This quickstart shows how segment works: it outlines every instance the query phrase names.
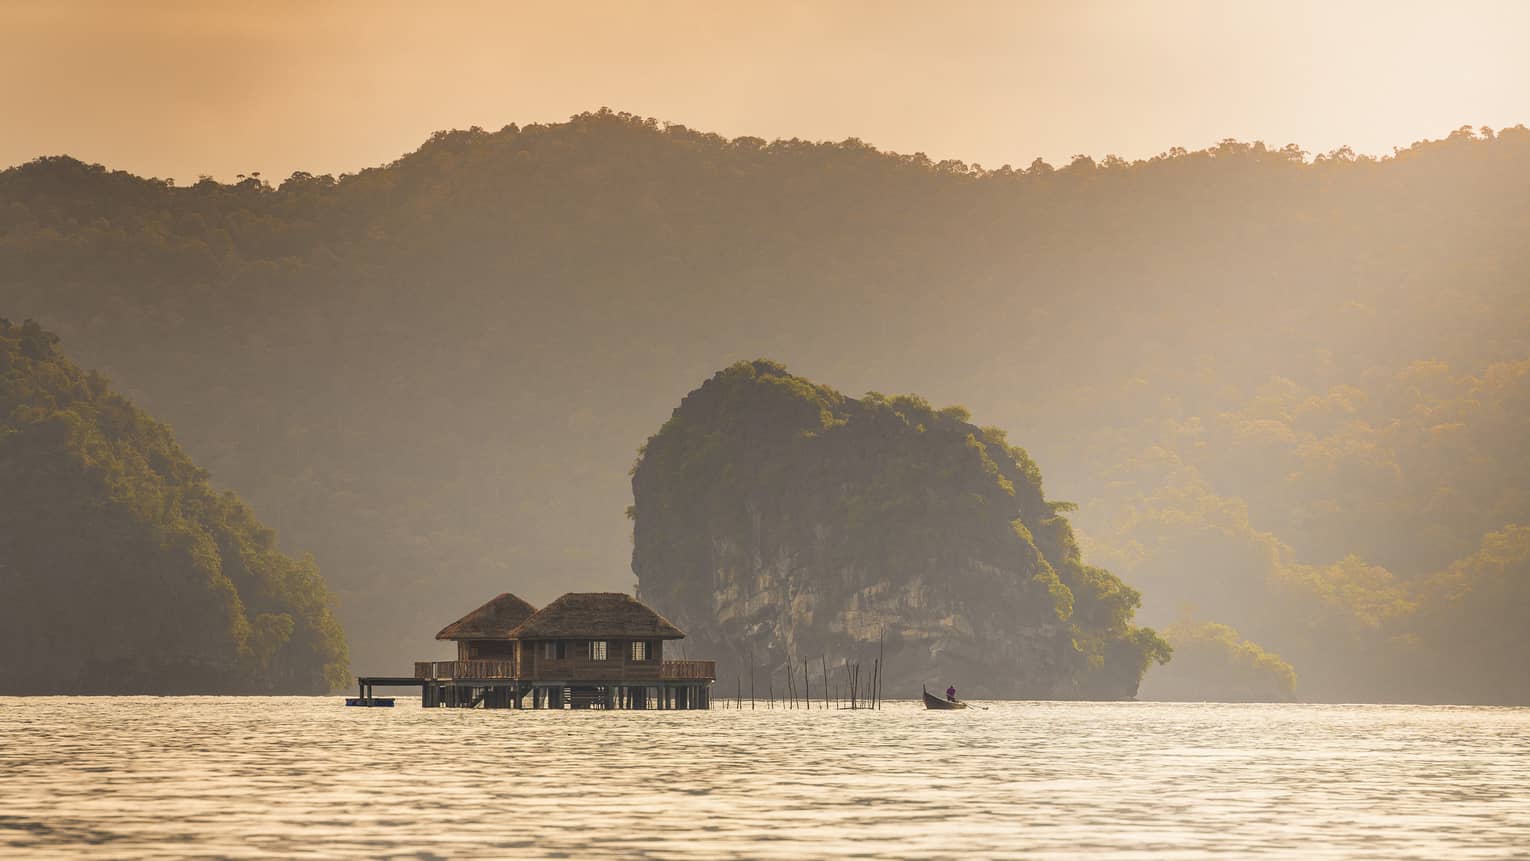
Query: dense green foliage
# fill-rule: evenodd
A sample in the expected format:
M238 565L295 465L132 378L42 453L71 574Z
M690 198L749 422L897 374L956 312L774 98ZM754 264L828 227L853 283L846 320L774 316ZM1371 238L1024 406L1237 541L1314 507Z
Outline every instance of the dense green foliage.
M1296 699L1297 676L1290 664L1240 636L1233 628L1222 624L1181 620L1165 629L1164 635L1173 648L1174 660L1169 666L1153 672L1140 693L1143 699L1181 701L1256 702L1287 702Z
M232 493L215 493L165 428L112 392L103 377L82 371L60 353L57 338L34 323L14 325L0 317L0 655L0 692L219 693L322 693L347 681L346 645L313 560L295 560L275 550L274 537Z
M920 397L871 394L858 400L790 374L778 362L738 362L693 391L644 447L633 472L634 567L642 595L730 658L754 648L759 655L795 642L799 654L843 653L830 644L843 619L855 619L871 637L871 615L905 655L960 632L978 635L968 660L999 651L998 641L1030 628L1042 632L1036 655L1021 651L1012 664L984 667L990 689L1023 696L1130 697L1150 662L1168 660L1168 647L1152 631L1130 625L1140 595L1108 572L1084 564L1061 504L1045 500L1038 468L1023 449L1010 445L1000 429L973 426L960 406L936 410ZM736 579L747 590L764 590L727 624L713 631L721 580ZM932 632L909 632L910 614L932 609L951 619ZM1051 664L1051 674L1015 683L1035 663ZM789 605L806 601L816 609L805 615ZM750 548L742 556L718 548Z
M1487 535L1530 522L1527 487L1530 336L1530 130L1464 130L1375 159L1232 141L1130 163L1113 157L998 170L877 151L861 142L733 140L602 111L559 124L442 133L396 163L351 176L175 186L54 157L0 172L0 314L39 319L152 413L171 422L194 458L252 503L291 550L312 550L339 595L359 662L385 672L408 660L441 624L509 582L544 601L574 581L593 589L626 587L625 454L668 414L676 388L744 355L772 355L858 391L895 386L968 406L1023 438L1055 491L1082 504L1071 518L1090 557L1144 592L1142 619L1167 625L1187 602L1292 661L1308 698L1497 700L1507 694L1486 650L1443 677L1409 645L1436 595L1423 584L1477 553ZM1493 647L1523 659L1530 641L1518 625Z

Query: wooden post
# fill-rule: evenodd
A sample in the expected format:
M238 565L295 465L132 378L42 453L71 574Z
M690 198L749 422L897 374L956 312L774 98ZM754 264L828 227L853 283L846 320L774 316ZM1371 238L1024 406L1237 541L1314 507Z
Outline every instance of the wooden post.
M881 702L877 698L877 685L881 685L881 658L877 658L871 665L871 708L881 708Z
M876 683L876 708L880 709L882 700L882 685L885 674L885 663L883 643L885 631L879 629L878 653Z
M822 655L821 656L824 684L823 693L825 710L829 708L830 699L829 680L826 660L826 656Z

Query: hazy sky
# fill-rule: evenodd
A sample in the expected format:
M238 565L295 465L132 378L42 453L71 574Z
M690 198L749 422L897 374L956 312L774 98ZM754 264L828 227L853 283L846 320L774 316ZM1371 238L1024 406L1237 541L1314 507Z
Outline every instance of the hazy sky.
M997 165L1066 160L1073 153L1146 157L1172 146L1200 147L1229 136L1327 151L1345 143L1374 154L1461 126L1530 124L1530 3L1268 2L680 3L579 4L537 3L99 2L0 0L0 167L58 152L180 182L257 170L276 180L295 170L340 173L391 161L439 129L556 121L603 105L723 134L828 139L858 137L883 148Z

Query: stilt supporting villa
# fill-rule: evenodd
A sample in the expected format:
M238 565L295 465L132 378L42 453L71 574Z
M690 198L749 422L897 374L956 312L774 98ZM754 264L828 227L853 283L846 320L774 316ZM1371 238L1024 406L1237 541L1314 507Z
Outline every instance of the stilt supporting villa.
M413 677L358 677L358 698L371 703L375 687L420 686L423 707L523 709L710 709L715 661L663 660L664 642L684 638L684 633L654 610L623 593L568 593L541 610L506 592L443 629L436 638L458 642L458 660L416 662Z

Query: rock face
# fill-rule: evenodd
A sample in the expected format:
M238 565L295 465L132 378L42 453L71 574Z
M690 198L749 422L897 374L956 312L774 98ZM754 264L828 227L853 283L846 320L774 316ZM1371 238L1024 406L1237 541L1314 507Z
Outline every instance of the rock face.
M977 428L959 406L936 411L918 397L846 397L764 360L732 365L686 396L669 421L646 444L633 473L634 567L641 596L689 633L684 648L690 655L719 659L719 688L726 692L754 666L759 689L769 674L780 691L788 662L799 669L805 657L817 679L822 661L859 660L867 669L882 643L886 697L913 697L923 683L939 690L954 682L963 696L1112 699L1132 697L1149 662L1168 659L1168 647L1153 631L1129 625L1140 596L1106 571L1084 565L1061 504L1045 501L1036 465L997 428Z

